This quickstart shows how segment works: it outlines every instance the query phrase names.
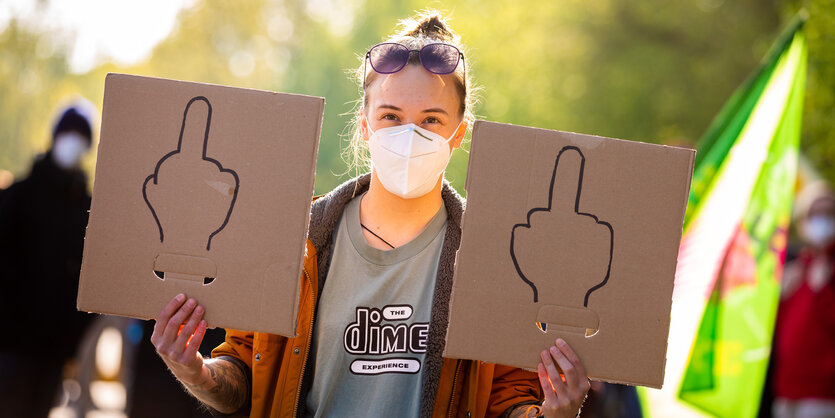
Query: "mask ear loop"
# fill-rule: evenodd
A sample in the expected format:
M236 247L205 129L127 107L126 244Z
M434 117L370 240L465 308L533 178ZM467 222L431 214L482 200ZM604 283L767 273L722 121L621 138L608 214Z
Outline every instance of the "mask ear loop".
M366 122L366 128L369 132L369 139L370 141L370 137L374 135L375 133L375 131L370 127L370 123L367 118L367 115L364 115L364 118Z
M465 121L466 117L462 117L462 119L456 127L452 134L449 138L446 138L445 143L449 143L457 135L458 131L463 123Z

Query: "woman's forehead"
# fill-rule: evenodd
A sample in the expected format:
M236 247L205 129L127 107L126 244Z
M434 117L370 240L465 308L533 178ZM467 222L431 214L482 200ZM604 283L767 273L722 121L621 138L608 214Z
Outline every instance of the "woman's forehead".
M392 74L379 74L367 88L367 93L370 99L369 104L373 107L384 103L403 108L405 106L450 108L446 110L451 113L459 106L459 100L452 75L439 75L430 73L420 66L408 65L403 70Z

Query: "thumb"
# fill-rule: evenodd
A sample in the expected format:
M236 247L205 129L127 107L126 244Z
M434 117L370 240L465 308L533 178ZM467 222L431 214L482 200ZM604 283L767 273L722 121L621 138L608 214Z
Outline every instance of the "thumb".
M582 184L584 163L585 159L581 151L576 146L567 146L561 149L556 159L553 175L551 180L550 211L569 211L576 212L578 208Z
M198 96L191 99L186 106L184 113L178 146L180 153L191 157L202 158L204 157L210 127L212 108L207 98L202 96Z

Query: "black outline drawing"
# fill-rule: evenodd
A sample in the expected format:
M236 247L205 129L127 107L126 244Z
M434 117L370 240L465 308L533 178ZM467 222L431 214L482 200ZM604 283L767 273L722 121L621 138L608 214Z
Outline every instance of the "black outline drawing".
M610 276L613 250L614 236L613 229L610 223L604 221L600 221L594 214L579 212L579 205L582 188L585 161L585 157L580 149L575 146L564 146L557 155L552 176L550 183L548 203L547 208L534 208L528 211L527 216L527 223L514 224L511 232L510 247L510 254L517 272L522 280L532 288L534 303L538 303L538 290L535 284L526 277L519 266L514 250L515 231L518 227L531 228L530 222L532 213L543 211L551 211L553 195L553 191L559 162L562 155L566 150L574 150L580 155L581 159L577 190L574 208L574 212L579 215L587 216L593 218L597 224L605 225L610 230L610 239L609 260L606 275L603 281L590 288L585 295L583 307L588 307L588 302L590 294L606 284Z
M208 112L204 137L203 142L202 159L215 164L221 172L231 173L235 179L235 186L232 199L224 221L220 227L209 235L207 243L206 249L210 250L212 238L222 230L227 224L230 217L236 201L239 185L239 178L235 170L223 168L220 162L212 158L206 156L212 113L212 107L208 99L203 96L196 96L189 101L185 108L183 116L183 120L176 150L169 152L158 161L153 174L149 175L143 183L143 197L153 216L159 229L160 237L160 242L164 242L164 232L158 217L154 209L147 196L147 185L149 181L153 179L153 184L158 184L158 175L160 167L165 160L174 155L180 153L182 144L184 130L186 125L187 114L192 103L198 100L204 101L208 107Z

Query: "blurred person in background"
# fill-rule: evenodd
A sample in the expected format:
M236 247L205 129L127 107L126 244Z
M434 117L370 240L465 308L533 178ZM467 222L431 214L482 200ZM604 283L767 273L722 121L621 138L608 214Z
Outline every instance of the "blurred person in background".
M835 195L830 187L822 182L807 185L799 194L796 204L795 215L798 232L805 245L796 259L786 264L782 282L782 289L775 331L774 394L773 415L778 418L835 417Z
M0 206L0 315L6 322L0 347L0 407L5 417L44 417L54 403L65 365L73 357L81 335L91 316L76 310L76 300L83 245L91 198L87 189L87 179L80 167L81 159L91 149L93 104L80 100L60 111L52 130L51 149L34 161L30 174L4 191Z

